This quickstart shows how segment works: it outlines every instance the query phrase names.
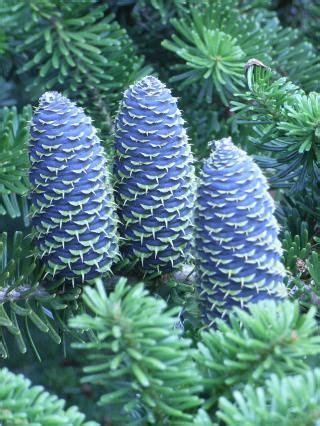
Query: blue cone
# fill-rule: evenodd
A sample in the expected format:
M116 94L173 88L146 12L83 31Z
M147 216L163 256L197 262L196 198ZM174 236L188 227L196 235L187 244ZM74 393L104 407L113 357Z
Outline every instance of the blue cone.
M279 226L273 214L275 209L274 201L268 192L267 182L259 167L245 152L234 145L229 137L215 142L215 150L204 163L199 182L195 219L196 231L195 245L200 302L203 321L208 324L212 324L216 318L223 317L235 306L244 307L248 304L271 298L282 298L286 294L283 282L285 273L281 260L281 245L278 239Z
M188 258L192 239L195 180L192 155L187 136L183 125L184 121L178 108L176 99L171 94L169 89L155 77L147 76L132 86L125 92L115 124L115 153L114 174L116 179L115 188L115 195L120 223L121 251L124 257L137 263L139 268L147 274L158 273L168 273L179 267Z
M111 187L109 181L104 153L90 117L86 116L83 110L68 99L57 92L46 92L40 99L39 106L35 111L31 122L29 156L31 165L30 172L32 211L32 224L34 228L34 239L37 249L37 253L44 263L49 277L63 278L74 283L89 281L109 271L117 252L116 218Z

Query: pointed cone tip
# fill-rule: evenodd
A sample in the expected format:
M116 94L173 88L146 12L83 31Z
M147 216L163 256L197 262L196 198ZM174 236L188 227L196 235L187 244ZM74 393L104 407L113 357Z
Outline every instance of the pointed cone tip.
M227 137L219 140L214 140L209 142L208 144L209 148L210 148L215 152L219 151L232 150L236 147L235 146L232 141L231 137Z
M145 89L159 87L165 87L165 84L160 81L157 77L150 75L148 75L139 80L136 84Z
M39 99L39 107L42 106L47 105L57 100L65 102L70 102L69 99L64 96L60 93L56 91L46 91Z

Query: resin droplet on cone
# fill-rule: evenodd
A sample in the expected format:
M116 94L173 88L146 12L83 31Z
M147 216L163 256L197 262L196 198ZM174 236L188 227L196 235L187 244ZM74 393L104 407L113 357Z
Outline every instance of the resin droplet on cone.
M122 239L122 253L125 258L138 261L140 268L147 273L168 273L180 266L187 258L191 243L194 200L194 171L191 151L183 125L184 121L177 106L176 98L172 97L170 90L155 77L148 76L133 85L125 92L115 124L115 155L114 172L116 179L116 190L115 194L120 222L120 235Z
M198 279L201 309L204 322L211 323L218 317L223 317L234 306L243 307L249 303L269 298L284 298L285 292L283 283L284 269L280 260L281 254L281 245L278 239L279 226L273 214L275 209L274 202L268 191L268 186L265 178L260 169L246 153L234 145L229 137L215 143L215 150L204 163L200 178L198 190L195 222L196 226L196 238L195 242Z
M117 253L116 222L112 193L107 175L106 160L92 121L84 112L68 99L56 92L47 92L40 99L39 107L34 112L30 130L31 135L29 148L31 193L32 209L32 222L34 229L34 239L39 256L42 260L50 277L66 278L74 283L90 280L110 270L111 264Z

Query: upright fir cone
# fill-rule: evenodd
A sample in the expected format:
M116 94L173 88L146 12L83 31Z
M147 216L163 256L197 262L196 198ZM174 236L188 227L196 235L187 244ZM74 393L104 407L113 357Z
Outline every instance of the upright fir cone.
M195 245L201 310L204 322L212 324L217 317L222 317L234 306L244 307L249 303L271 298L281 298L285 296L285 290L283 285L284 269L280 260L281 254L281 245L278 239L279 226L273 214L275 209L274 201L269 194L266 180L260 169L244 151L236 147L228 137L215 143L216 149L204 163L199 182L195 219L196 231Z
M177 106L176 98L172 97L170 90L155 77L147 76L129 88L125 93L115 124L115 154L114 173L116 177L115 195L120 223L120 235L122 239L122 254L127 258L137 261L145 273L169 273L181 265L188 255L192 235L195 180L192 155L185 130L183 126L184 121Z
M85 115L84 111L68 99L57 92L46 92L40 99L39 105L32 118L29 154L30 164L31 199L33 208L32 221L34 228L34 238L38 253L45 265L49 277L65 278L73 283L89 281L110 270L111 264L117 253L116 222L112 193L107 174L106 160L91 118Z

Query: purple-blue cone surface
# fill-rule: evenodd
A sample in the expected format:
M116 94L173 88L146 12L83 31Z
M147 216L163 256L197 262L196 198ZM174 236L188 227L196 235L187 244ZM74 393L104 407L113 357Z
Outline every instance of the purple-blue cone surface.
M91 280L110 270L112 262L117 253L116 220L111 188L107 174L106 160L91 118L85 115L84 111L68 99L57 92L46 92L40 99L39 106L35 111L31 122L29 156L31 165L29 176L31 184L32 222L34 229L34 238L38 255L46 267L47 274L51 277L65 278L75 283Z
M284 270L281 261L281 245L278 239L279 226L273 214L275 209L273 200L269 193L266 180L259 167L245 152L234 145L229 137L215 143L215 150L204 163L199 182L195 218L196 233L195 246L199 293L202 316L205 323L210 324L217 318L222 317L235 306L244 307L249 303L271 298L281 298L285 296L285 289L283 284Z
M114 172L116 180L115 187L115 195L120 223L121 250L124 257L137 262L144 273L168 273L179 267L188 257L192 236L195 181L192 155L187 136L183 125L184 121L178 108L176 99L171 94L169 89L155 77L147 76L132 86L125 92L115 124L115 155Z

